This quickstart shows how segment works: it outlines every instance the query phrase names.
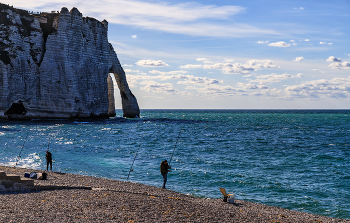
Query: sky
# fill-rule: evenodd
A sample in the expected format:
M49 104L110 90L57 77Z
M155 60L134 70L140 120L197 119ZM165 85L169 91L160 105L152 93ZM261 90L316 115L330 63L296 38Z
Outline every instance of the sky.
M130 89L136 97L141 109L350 109L350 25L350 0L331 1L327 0L251 0L247 1L235 0L160 1L156 0L101 0L97 1L85 0L38 0L34 1L20 0L4 0L1 2L15 7L32 11L45 12L57 11L64 7L70 9L76 7L84 16L93 17L101 21L105 19L109 22L108 37L114 48L125 72ZM118 89L115 84L116 109L121 109L121 101Z

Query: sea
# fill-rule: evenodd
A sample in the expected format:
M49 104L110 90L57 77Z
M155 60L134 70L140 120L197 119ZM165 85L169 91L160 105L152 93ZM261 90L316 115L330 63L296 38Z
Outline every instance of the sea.
M223 198L218 187L224 187L227 192L233 193L236 199L276 206L288 209L337 218L350 219L350 110L185 110L141 109L140 118L131 119L123 118L121 110L116 110L117 116L109 119L93 120L60 120L0 121L0 165L46 170L45 150L50 150L53 156L53 171L85 175L139 183L161 187L163 179L160 173L160 163L166 159L172 168L168 176L167 189L199 197L217 199Z

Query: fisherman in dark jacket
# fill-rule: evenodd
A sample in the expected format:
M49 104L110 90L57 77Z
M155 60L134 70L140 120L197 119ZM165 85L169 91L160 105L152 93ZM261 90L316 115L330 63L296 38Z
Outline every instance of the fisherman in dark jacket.
M163 187L165 190L165 186L167 181L167 173L170 172L171 166L168 165L167 160L163 160L165 161L161 162L160 169L160 171L163 177L164 181L162 189Z
M47 171L49 167L50 164L50 169L52 172L52 154L48 151L46 151L46 155L47 167Z

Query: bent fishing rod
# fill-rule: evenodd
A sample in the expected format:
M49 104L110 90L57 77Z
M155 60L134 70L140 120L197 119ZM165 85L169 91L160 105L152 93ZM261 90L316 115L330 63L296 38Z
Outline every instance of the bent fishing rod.
M49 150L50 140L51 135L49 133L49 139L48 146L47 150Z
M173 152L170 159L169 163L169 167L171 162L171 161L173 157L177 144L181 133L182 129L180 129L179 134L177 138L177 140L173 150Z
M15 168L17 166L18 162L21 157L21 153L24 147L24 146L29 134L29 132L28 132L26 137L24 141L21 149L16 161Z
M139 150L142 144L142 143L144 136L145 135L143 135L139 146L137 150L132 164L128 175L127 180L129 179L130 174L133 170L132 167L133 169L133 165L135 161Z

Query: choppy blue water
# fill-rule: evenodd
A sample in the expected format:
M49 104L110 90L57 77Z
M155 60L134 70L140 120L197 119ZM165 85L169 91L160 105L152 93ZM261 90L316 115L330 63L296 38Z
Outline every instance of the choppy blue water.
M236 198L300 211L333 217L350 219L350 110L169 110L142 110L140 119L121 119L122 112L117 109L117 117L106 120L65 121L61 120L42 121L38 120L28 121L0 121L0 165L14 166L21 153L17 166L38 169L46 169L45 150L50 149L54 160L53 170L58 171L102 177L126 181L132 162L137 154L129 180L161 187L162 179L159 170L160 162L165 159L169 161L175 147L175 152L171 162L172 170L168 176L167 188L179 192L203 197L220 198L221 194L218 188L223 187L235 194Z

